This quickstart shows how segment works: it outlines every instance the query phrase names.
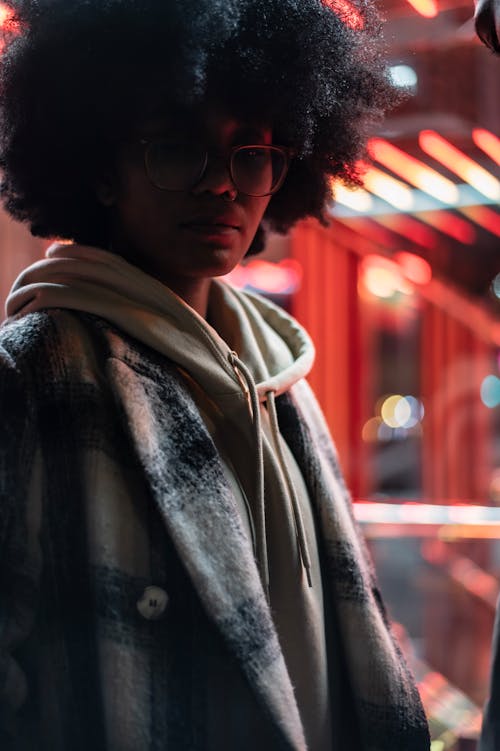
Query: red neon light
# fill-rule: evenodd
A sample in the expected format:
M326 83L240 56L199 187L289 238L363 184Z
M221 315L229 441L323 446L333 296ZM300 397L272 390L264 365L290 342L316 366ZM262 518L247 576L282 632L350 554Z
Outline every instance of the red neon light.
M385 249L396 250L401 247L401 243L394 233L386 229L382 226L371 219L363 217L355 217L351 218L343 217L336 217L336 221L348 227L353 231Z
M374 159L391 170L411 184L446 203L456 203L459 196L457 186L438 172L419 160L385 140L380 138L372 138L369 142L369 149Z
M348 0L322 0L323 5L331 9L340 19L345 25L354 30L359 31L364 28L364 20L359 10Z
M359 170L363 175L364 188L370 192L378 196L390 204L403 211L411 209L413 204L413 200L411 188L407 184L364 162L360 161L358 165Z
M376 221L381 223L386 227L426 249L434 249L439 245L438 235L419 221L407 215L401 214L394 214L392 215L381 215L376 217Z
M500 184L495 177L443 137L432 130L422 130L419 135L419 144L422 150L441 163L468 183L477 190L493 200L500 199Z
M468 222L446 211L431 211L429 212L419 212L418 217L426 223L463 244L473 244L476 240L476 233L474 227Z
M496 164L500 166L500 139L489 131L481 128L474 128L472 131L472 136L473 142L491 158Z
M464 207L459 211L471 219L477 224L500 238L500 215L493 210L484 206L474 206L472 207Z
M418 13L427 18L431 18L435 17L438 13L438 8L435 0L408 0L408 2Z

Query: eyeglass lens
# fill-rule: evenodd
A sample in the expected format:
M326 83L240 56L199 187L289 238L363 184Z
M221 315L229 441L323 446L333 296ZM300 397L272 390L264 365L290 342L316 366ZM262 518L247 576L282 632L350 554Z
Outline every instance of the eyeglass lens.
M157 187L167 190L185 190L193 186L201 179L207 163L207 155L205 149L189 144L170 144L163 142L151 142L146 152L146 167L150 179ZM233 151L229 165L231 176L237 190L248 195L259 196L267 195L273 192L280 186L286 170L286 154L277 147L259 146L239 147Z

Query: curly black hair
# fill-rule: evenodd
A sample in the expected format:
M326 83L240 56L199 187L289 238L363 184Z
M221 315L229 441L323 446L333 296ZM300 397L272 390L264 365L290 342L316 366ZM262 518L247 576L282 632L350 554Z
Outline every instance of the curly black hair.
M372 0L255 0L6 0L13 16L4 27L4 47L0 62L0 165L3 172L0 193L7 211L18 220L28 223L33 235L72 239L78 242L107 247L107 211L97 200L94 187L97 175L109 164L115 147L137 121L158 107L193 106L211 96L223 101L238 116L257 118L272 123L274 140L298 151L284 185L270 203L265 218L266 227L284 233L299 219L312 216L324 221L333 176L349 184L359 183L357 162L364 154L369 130L397 97L389 79L381 47L381 24ZM262 227L251 249L254 253L263 246Z

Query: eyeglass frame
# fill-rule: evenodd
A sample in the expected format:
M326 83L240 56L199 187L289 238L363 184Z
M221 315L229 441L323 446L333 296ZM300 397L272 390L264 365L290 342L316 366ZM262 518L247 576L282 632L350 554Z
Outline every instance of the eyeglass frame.
M291 161L296 154L296 150L289 147L272 144L242 144L237 146L231 147L226 163L226 168L233 184L238 193L253 197L264 197L274 195L282 186L287 176ZM284 157L285 161L282 176L273 190L262 194L255 194L247 193L239 189L236 184L233 175L232 163L235 154L239 151L252 148L266 148L281 153ZM191 190L204 176L208 165L209 157L209 152L206 148L202 167L198 176L194 182L188 187L178 189L166 188L159 185L151 178L147 157L148 149L151 145L164 142L165 139L157 138L140 138L136 141L143 146L143 160L145 172L151 184L159 190L171 192L181 192L185 190Z

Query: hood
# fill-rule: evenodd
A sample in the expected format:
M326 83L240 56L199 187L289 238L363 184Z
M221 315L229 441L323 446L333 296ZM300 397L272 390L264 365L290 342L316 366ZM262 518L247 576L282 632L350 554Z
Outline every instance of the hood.
M6 302L7 320L15 320L31 312L49 308L67 308L97 315L109 321L128 334L167 356L181 367L215 398L241 391L241 380L236 376L232 357L234 353L245 363L253 378L260 401L264 401L266 393L281 394L310 372L314 359L314 347L307 333L297 322L280 308L262 297L235 289L223 282L214 280L211 287L208 312L209 324L188 305L163 284L114 254L97 248L72 244L54 244L47 251L45 259L35 263L22 272L15 282Z

